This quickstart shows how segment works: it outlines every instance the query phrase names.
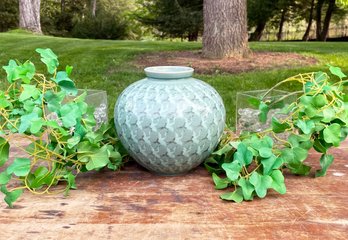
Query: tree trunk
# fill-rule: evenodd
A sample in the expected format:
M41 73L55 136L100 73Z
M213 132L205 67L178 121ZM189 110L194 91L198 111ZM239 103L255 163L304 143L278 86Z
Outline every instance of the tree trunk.
M65 9L65 0L61 0L61 14L64 13Z
M279 30L277 36L277 40L280 41L282 40L282 36L283 28L285 21L286 18L284 17L286 17L287 9L283 9L282 12L282 13L279 25Z
M36 33L42 33L41 29L40 18L40 0L19 0L19 27Z
M266 22L259 22L254 32L251 34L250 39L252 41L260 41L264 30L266 25Z
M98 0L90 0L92 1L91 4L91 12L93 17L97 16L96 15L97 1Z
M302 40L304 41L308 41L309 40L309 36L313 20L314 5L315 1L316 0L312 0L311 3L310 13L309 15L308 24L304 35L303 36Z
M320 35L320 41L326 41L326 40L328 36L329 28L333 11L334 11L335 7L336 0L330 0L329 3L328 8L326 12L326 15L324 20L323 27L322 31Z
M316 8L316 39L319 40L320 38L321 33L322 29L321 20L322 9L324 2L324 0L318 0Z
M239 57L245 56L249 51L248 44L247 21L246 0L235 0L231 1L221 0L204 0L203 12L204 16L203 50L203 56L210 58L221 58L234 56Z

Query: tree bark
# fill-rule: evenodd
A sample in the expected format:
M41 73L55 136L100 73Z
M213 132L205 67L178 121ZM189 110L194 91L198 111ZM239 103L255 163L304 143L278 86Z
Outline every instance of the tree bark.
M313 20L314 5L315 1L316 0L312 0L311 3L310 13L309 15L308 24L305 32L302 39L303 41L307 41L309 40L309 36Z
M65 9L65 0L61 0L61 14L64 13Z
M40 0L19 0L19 27L36 33L42 33L41 29L40 18Z
M287 9L283 9L282 12L282 13L279 25L279 30L277 36L277 40L280 41L282 40L283 27L286 19L285 16L286 18Z
M204 0L203 12L204 16L203 48L203 56L210 58L238 57L242 57L248 54L249 50L248 45L247 20L247 15L246 0L235 0L231 1L221 0Z
M92 1L91 4L92 7L90 8L92 9L91 12L92 16L95 17L96 15L97 1L98 0L90 0Z
M322 41L326 41L328 36L330 23L331 21L333 10L334 12L336 0L330 0L329 2L328 9L327 9L323 25L323 28L320 36L320 40Z
M316 39L319 40L320 38L321 33L322 29L321 21L322 9L324 2L324 0L318 0L316 8Z
M259 22L256 27L255 31L251 34L250 39L252 41L260 41L264 30L266 25L266 22Z

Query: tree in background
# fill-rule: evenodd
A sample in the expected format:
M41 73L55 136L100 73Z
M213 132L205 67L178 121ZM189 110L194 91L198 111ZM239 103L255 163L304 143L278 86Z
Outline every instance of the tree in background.
M0 32L8 31L8 30L19 27L18 26L18 15L19 9L18 0L1 0L0 9Z
M221 58L234 56L239 57L245 56L249 52L248 44L247 21L247 0L235 0L231 1L219 0L204 0L204 22L203 45L203 56L210 58Z
M336 0L318 0L316 7L316 36L317 40L322 41L326 41L332 16L332 15L336 8ZM327 4L327 8L326 8L324 20L322 20L323 18L323 8L324 4Z
M139 7L135 15L140 22L146 25L153 27L155 30L155 35L162 37L186 38L190 41L196 41L203 28L203 0L163 0L154 0L150 1L144 0L138 0Z
M278 6L280 0L248 0L248 18L249 28L255 27L255 28L254 32L250 35L250 40L253 41L260 41L262 35L267 23L268 22L273 18L278 11L279 11Z
M19 27L36 33L41 33L40 12L40 0L19 0Z

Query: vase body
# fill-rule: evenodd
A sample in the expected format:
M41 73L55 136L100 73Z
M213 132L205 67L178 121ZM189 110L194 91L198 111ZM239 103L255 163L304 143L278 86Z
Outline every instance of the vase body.
M132 84L121 93L115 105L115 123L118 136L130 155L141 165L151 171L163 175L175 175L185 173L202 163L216 147L223 132L225 124L225 109L221 97L211 86L202 81L192 78L193 69L186 67L153 67L144 69L148 77Z

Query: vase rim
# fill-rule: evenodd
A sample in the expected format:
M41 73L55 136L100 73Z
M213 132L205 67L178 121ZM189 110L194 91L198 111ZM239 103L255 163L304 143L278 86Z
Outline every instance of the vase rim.
M165 79L173 79L188 78L192 76L194 71L194 69L190 67L184 66L151 66L153 67L148 67L144 69L146 76L150 78Z

